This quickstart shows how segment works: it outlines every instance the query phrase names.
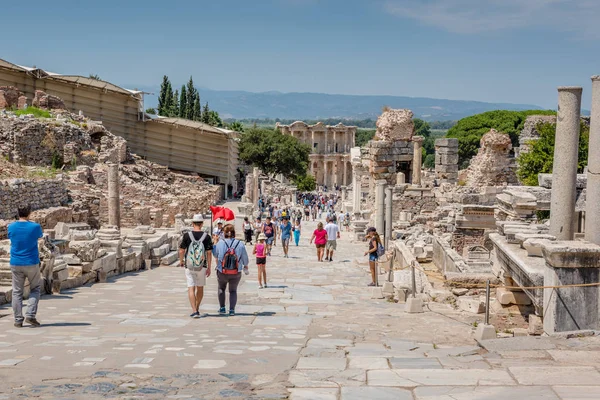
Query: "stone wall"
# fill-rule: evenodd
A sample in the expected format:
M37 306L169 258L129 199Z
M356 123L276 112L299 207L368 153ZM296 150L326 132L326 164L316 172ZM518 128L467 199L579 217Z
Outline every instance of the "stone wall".
M61 206L66 204L68 200L68 195L67 190L61 178L46 180L36 180L15 179L4 181L0 181L0 219L5 219L9 220L14 218L18 207L28 205L34 210Z

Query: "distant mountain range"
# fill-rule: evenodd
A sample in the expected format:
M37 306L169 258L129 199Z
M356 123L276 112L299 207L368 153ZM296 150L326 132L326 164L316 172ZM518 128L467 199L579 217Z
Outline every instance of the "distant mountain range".
M343 95L316 93L295 93L267 92L257 93L242 91L223 91L207 89L199 89L202 103L208 102L211 109L219 112L222 118L234 118L238 119L255 118L314 120L329 118L352 119L376 119L381 113L382 107L387 106L394 108L406 108L412 110L416 117L429 121L457 120L470 115L492 110L518 110L543 109L539 106L527 104L499 103L491 103L463 100L454 100L399 96L349 95ZM146 95L146 107L157 105L156 95ZM158 95L159 87L142 89Z

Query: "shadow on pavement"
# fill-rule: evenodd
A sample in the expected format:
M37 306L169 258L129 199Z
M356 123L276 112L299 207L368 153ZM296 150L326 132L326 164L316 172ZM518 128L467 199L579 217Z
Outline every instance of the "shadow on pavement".
M71 323L67 322L58 322L56 323L42 324L41 327L70 327L85 326L89 326L93 325L91 323L75 322Z

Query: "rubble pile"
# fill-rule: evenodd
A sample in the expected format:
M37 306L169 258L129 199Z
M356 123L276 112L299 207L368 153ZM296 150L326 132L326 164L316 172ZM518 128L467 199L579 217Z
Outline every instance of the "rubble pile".
M516 166L513 159L509 155L512 148L510 137L506 134L497 131L493 129L481 137L480 148L477 154L472 160L466 172L466 185L471 186L502 186L510 184L517 184L518 181L515 172Z
M0 219L13 219L16 208L27 202L36 211L35 218L45 228L53 228L57 221L89 223L95 229L107 223L107 163L120 163L122 226L149 225L157 227L173 226L177 214L190 215L197 212L205 212L209 206L220 199L221 193L220 187L208 183L196 174L171 171L167 167L149 162L129 152L126 140L109 132L102 123L60 108L63 101L37 90L34 105L50 109L51 118L37 118L33 115L17 115L9 110L0 110L0 178L19 178L19 180L0 183ZM23 94L13 89L4 87L3 96L11 104ZM15 185L29 191L14 191ZM5 238L0 227L0 239Z

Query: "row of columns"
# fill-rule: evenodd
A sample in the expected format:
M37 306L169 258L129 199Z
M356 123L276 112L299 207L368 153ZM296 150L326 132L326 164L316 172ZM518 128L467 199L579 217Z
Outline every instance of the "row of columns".
M310 131L310 140L309 142L308 131L296 132L292 131L291 135L295 137L311 147L313 153L325 154L332 153L336 153L335 149L335 145L338 144L338 149L337 153L348 153L354 145L355 137L354 132L349 131L343 132L334 131L330 134L325 131ZM317 147L316 152L314 146L317 142ZM329 136L332 136L332 141L329 140ZM331 144L332 148L328 148Z
M312 175L317 179L317 183L325 186L340 185L347 185L349 184L348 180L351 167L350 162L343 160L329 161L310 161L310 170ZM321 181L320 172L323 171L323 178ZM317 166L315 169L315 162Z

